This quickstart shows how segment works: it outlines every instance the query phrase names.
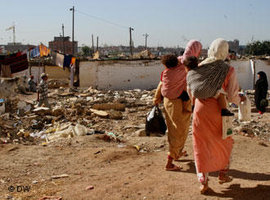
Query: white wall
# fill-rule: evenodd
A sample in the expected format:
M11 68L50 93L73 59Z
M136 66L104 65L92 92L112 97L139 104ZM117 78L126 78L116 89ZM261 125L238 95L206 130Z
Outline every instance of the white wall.
M234 67L237 73L237 75L240 87L245 90L249 89L253 89L253 74L249 60L244 61L240 60L236 60L238 61L232 61L231 60L230 65ZM255 72L256 76L255 83L258 78L257 77L257 73L260 71L264 71L267 75L268 79L268 83L270 86L270 66L267 62L260 60L255 60Z
M80 79L81 87L87 87L92 86L99 89L103 89L122 90L139 88L140 89L152 89L156 87L160 79L160 75L164 68L160 62L161 61L145 61L142 60L138 61L110 61L80 62ZM237 73L238 80L241 88L245 90L249 89L253 89L253 74L251 69L250 60L238 60L236 61L231 61L230 65L234 67ZM255 60L256 72L263 71L268 75L268 81L270 86L270 66L266 62L259 60Z
M238 81L241 88L245 90L249 89L253 89L253 76L249 60L244 61L240 61L240 60L238 61L232 61L231 60L230 65L234 67L237 74Z
M93 86L99 89L104 89L123 90L139 88L140 89L152 89L156 87L160 79L160 75L164 67L160 63L160 61L145 61L142 60L138 61L107 61L85 62L80 62L80 81L81 87L86 87Z

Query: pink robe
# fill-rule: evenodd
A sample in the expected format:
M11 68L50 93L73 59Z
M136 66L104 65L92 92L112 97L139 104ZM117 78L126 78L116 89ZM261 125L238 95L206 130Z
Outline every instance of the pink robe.
M224 169L229 165L230 156L232 151L233 143L233 139L230 137L224 140L222 138L222 125L221 110L218 104L217 99L213 98L209 98L204 100L200 99L196 99L192 125L193 131L193 144L195 163L196 161L197 172L201 173L205 173L217 171ZM228 94L228 101L237 104L241 101L238 94L239 87L235 72L233 67L230 67L228 74L223 84L223 88Z

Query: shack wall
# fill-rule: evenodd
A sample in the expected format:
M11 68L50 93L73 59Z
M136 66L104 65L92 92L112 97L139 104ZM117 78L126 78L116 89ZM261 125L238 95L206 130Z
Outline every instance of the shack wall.
M86 87L93 86L99 89L125 90L137 88L142 89L152 89L156 87L160 79L160 75L164 67L160 63L160 61L146 61L143 60L139 61L107 61L85 62L80 62L80 81L81 87Z

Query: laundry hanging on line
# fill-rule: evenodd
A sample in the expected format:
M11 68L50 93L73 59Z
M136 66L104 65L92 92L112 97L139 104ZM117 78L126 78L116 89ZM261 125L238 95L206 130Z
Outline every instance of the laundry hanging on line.
M2 67L2 65L9 66L10 68L11 74L23 71L27 69L28 69L28 65L27 54L22 54L22 52L18 52L18 53L2 56L0 58L0 63Z
M38 45L36 48L35 46L35 48L30 50L30 58L33 58L41 56L40 55L40 49Z
M50 53L50 49L45 46L46 45L41 44L40 46L39 44L40 57L48 56Z
M65 55L64 57L64 61L63 65L64 71L66 67L69 68L72 60L72 55Z

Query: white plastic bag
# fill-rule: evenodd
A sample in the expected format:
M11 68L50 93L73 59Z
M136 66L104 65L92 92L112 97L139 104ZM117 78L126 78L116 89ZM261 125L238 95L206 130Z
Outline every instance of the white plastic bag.
M229 137L233 135L233 125L232 127L233 116L222 116L222 139L227 139L225 138Z
M239 121L250 121L251 119L251 103L248 97L246 95L246 100L242 102L241 101L238 109L238 117Z

